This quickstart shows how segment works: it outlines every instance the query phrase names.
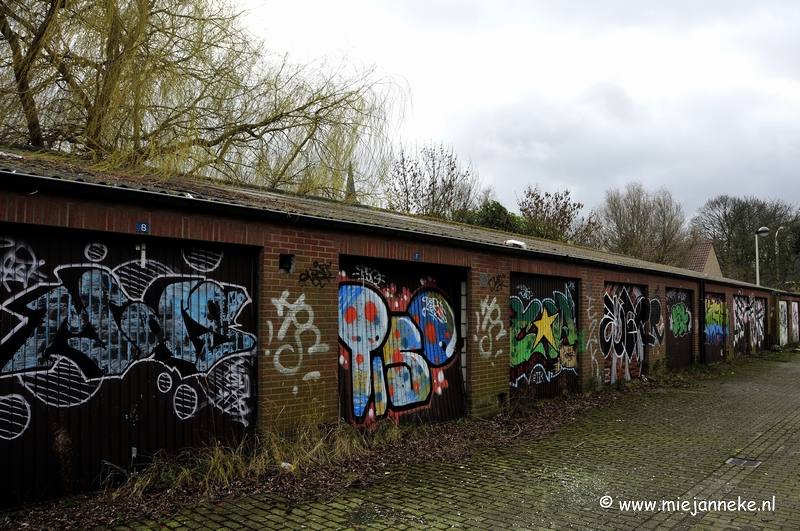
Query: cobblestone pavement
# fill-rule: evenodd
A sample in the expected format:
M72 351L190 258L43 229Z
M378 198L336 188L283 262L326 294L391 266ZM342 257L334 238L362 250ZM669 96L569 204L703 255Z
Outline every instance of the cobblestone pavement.
M214 530L225 529L461 529L484 530L533 529L682 529L713 530L800 529L800 356L756 361L694 387L656 390L646 396L619 396L613 406L591 411L576 422L562 428L554 438L518 444L480 457L466 464L427 464L394 470L371 489L346 491L330 501L290 504L280 498L251 497L216 505L196 506L162 522L140 522L115 529L145 529ZM731 457L763 462L756 468L725 463ZM627 502L652 502L654 506L623 509Z

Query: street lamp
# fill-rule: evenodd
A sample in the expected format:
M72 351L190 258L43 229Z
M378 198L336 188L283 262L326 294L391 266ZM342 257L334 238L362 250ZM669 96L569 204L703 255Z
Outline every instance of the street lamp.
M779 253L778 234L786 226L781 226L776 230L775 237L775 263L777 274L777 279L779 283L777 287L781 287L784 281L780 265L779 257Z
M755 234L755 240L756 262L756 285L760 286L759 258L758 240L759 236L764 236L769 234L770 230L767 226L763 226L757 230Z

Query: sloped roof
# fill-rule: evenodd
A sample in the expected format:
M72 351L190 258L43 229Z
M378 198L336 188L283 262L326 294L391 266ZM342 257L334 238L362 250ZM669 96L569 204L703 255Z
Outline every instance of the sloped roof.
M674 276L714 280L729 284L750 286L754 285L685 269L657 264L599 250L472 226L317 198L296 196L278 191L202 178L178 176L168 178L120 172L104 172L85 167L71 161L41 157L7 148L0 151L0 176L3 188L40 189L70 195L174 207L179 209L231 216L266 219L277 222L332 227L350 231L394 235L416 240L433 241L464 247L489 249L496 252L524 255L536 254L575 261L585 261L607 266L657 272ZM525 242L526 250L508 246L502 242L509 239Z
M686 268L694 271L703 272L713 245L711 241L704 241L696 245L692 254L687 261Z

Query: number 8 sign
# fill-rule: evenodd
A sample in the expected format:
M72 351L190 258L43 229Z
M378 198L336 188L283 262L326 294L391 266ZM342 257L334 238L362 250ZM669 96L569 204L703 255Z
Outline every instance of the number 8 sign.
M137 222L136 225L136 232L139 233L149 233L150 231L150 227L149 223L143 222Z

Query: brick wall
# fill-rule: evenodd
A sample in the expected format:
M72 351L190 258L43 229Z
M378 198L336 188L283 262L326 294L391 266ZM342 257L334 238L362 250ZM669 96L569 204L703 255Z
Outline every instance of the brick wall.
M271 223L175 211L159 208L53 197L43 193L4 193L0 198L0 220L8 222L135 235L135 222L149 222L152 233L142 238L170 238L249 245L260 248L255 282L258 325L257 386L259 426L290 426L303 422L324 422L338 417L338 285L339 261L342 255L397 261L400 268L405 261L466 268L466 334L463 354L466 367L466 410L469 415L484 416L500 411L509 394L509 364L508 303L511 287L507 280L514 273L564 277L577 280L579 344L577 365L580 391L591 391L604 383L605 358L600 347L600 323L604 314L604 297L607 284L642 286L646 297L664 302L666 288L680 288L693 292L693 359L698 360L703 338L703 304L699 282L610 267L562 261L555 257L529 257L445 246L395 237L373 236L310 228L300 225ZM667 354L664 343L645 347L646 369L664 361ZM708 285L705 290L724 293L733 319L733 297L740 291L723 284ZM294 271L281 271L281 255L294 257ZM768 330L775 330L774 310L767 311ZM734 350L731 338L725 346L728 356ZM756 294L768 298L768 290ZM776 301L767 299L771 309Z

